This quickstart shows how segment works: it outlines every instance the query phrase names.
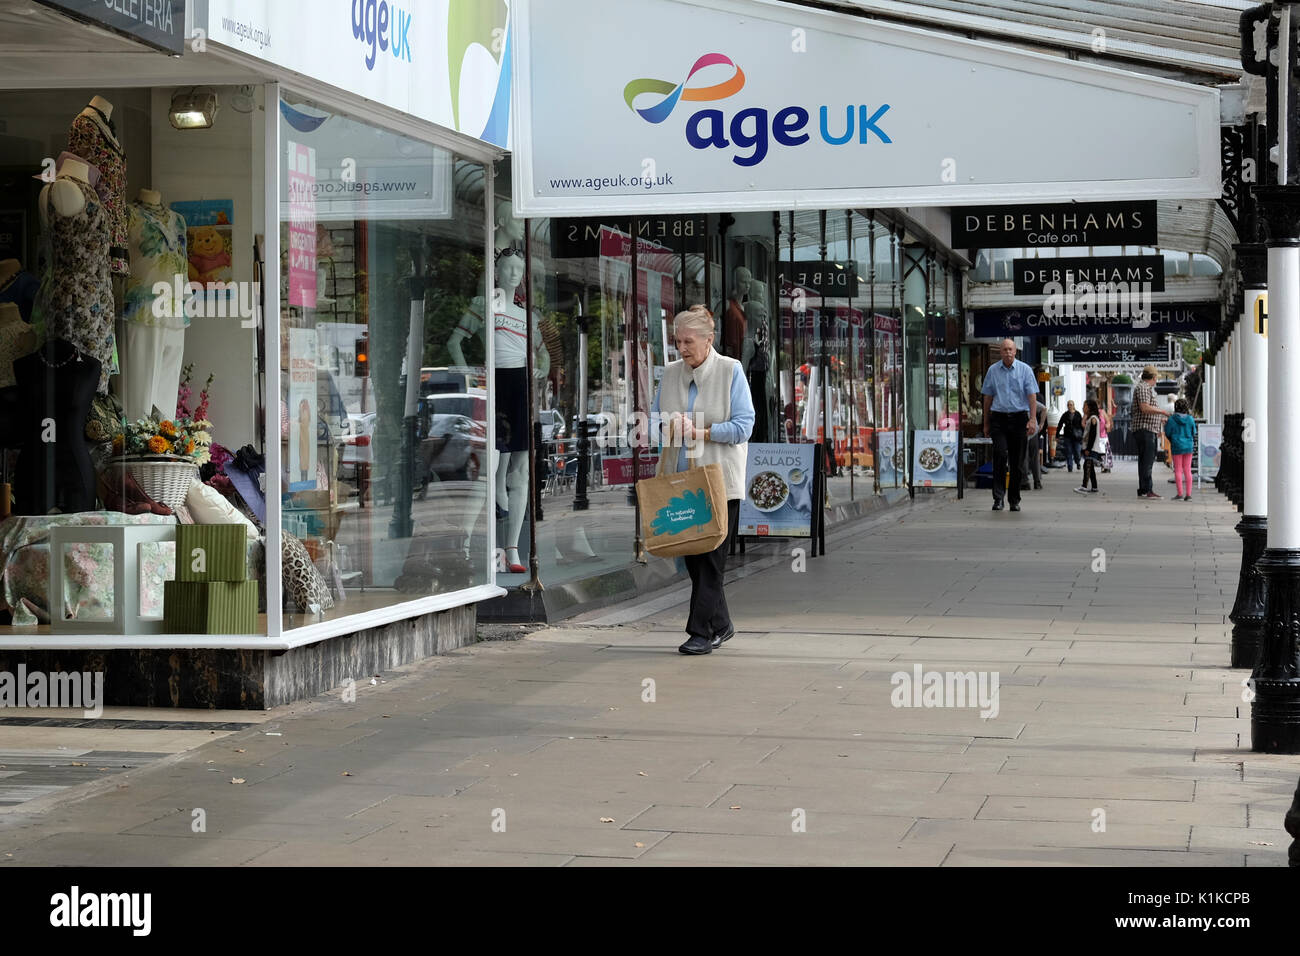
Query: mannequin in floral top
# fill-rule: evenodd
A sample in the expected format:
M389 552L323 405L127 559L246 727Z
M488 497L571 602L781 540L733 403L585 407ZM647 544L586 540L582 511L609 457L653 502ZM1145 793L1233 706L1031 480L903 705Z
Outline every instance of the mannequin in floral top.
M187 265L185 218L164 206L160 192L143 188L128 209L128 229L131 272L125 285L123 363L125 370L120 384L126 417L131 420L149 416L155 405L167 417L174 411L182 368L185 329L191 322L184 307Z
M94 96L87 107L74 119L69 132L68 150L99 170L100 183L106 190L104 201L110 216L110 240L109 255L111 272L115 275L127 275L130 271L127 237L128 219L126 197L126 157L111 119L113 105L100 96Z
M110 213L89 182L90 170L85 162L69 158L59 167L56 180L42 189L38 207L48 249L48 266L37 295L37 309L45 322L44 335L61 339L100 362L99 394L107 394L109 375L116 373L115 356L114 305L109 266Z

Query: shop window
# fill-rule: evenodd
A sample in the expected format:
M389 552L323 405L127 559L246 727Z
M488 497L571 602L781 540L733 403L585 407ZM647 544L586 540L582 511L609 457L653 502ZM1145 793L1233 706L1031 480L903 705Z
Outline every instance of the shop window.
M219 632L265 633L263 522L255 367L257 280L253 196L260 196L263 156L255 152L254 112L227 109L206 129L176 131L167 120L172 88L97 89L0 92L4 153L0 176L0 494L0 623L22 635L44 627L53 632L123 634L172 632L215 631L215 619L185 622L176 612L215 582L242 581ZM180 570L191 579L178 590L178 546L191 547L206 534L225 535L229 553L219 565L192 560ZM52 585L47 569L52 559L60 571ZM216 87L218 97L232 96L232 88Z
M443 149L288 96L281 103L280 257L281 273L280 399L286 628L488 583L492 560L489 482L493 473L492 434L501 437L512 423L498 396L495 429L489 420L491 373L485 366L487 335L495 336L499 364L521 319L523 264L514 234L499 233L495 263L485 263L486 192L483 167ZM485 273L494 273L497 294L487 297ZM317 601L321 579L336 600Z

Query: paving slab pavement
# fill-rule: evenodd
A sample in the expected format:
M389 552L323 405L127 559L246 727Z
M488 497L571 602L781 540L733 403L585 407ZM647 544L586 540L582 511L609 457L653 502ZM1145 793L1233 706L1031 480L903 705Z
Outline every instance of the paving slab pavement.
M334 694L267 713L234 730L0 727L0 756L34 757L81 740L82 752L133 753L124 736L151 744L109 780L71 783L38 799L0 808L0 864L621 866L858 864L909 866L1283 866L1289 838L1282 828L1300 758L1251 754L1242 672L1228 668L1229 621L1240 554L1235 509L1208 490L1189 503L1137 500L1123 464L1093 497L1070 494L1071 476L1050 471L1019 514L989 512L987 493L921 495L916 503L831 531L825 557L778 563L727 585L738 635L712 656L677 655L685 607L661 596L601 610L513 641L485 642L384 675L384 684L359 686L353 704ZM754 547L780 553L800 543L769 541ZM27 786L52 785L36 773ZM996 714L988 712L996 675Z

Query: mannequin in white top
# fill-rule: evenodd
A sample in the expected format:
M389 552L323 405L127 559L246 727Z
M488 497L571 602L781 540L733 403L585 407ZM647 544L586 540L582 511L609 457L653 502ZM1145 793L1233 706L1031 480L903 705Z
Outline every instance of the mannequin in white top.
M518 544L528 503L528 442L527 389L522 373L526 366L527 319L523 308L514 303L515 292L524 277L524 262L520 256L507 252L498 257L492 314L493 354L496 386L494 391L497 419L496 445L501 454L495 473L498 504L508 502L506 531L502 544L505 549L504 570L515 574L527 571L519 558ZM487 302L480 296L472 300L469 308L449 338L447 346L454 365L467 365L462 346L465 339L477 333L486 342L488 326L484 318ZM535 322L532 331L534 386L547 378L550 367L549 353Z
M186 253L186 222L178 213L163 206L161 192L143 187L128 210L128 243L130 270L126 283L125 306L119 333L124 367L117 386L128 419L148 417L155 406L166 419L174 415L183 362L185 330L189 320L185 315Z
M511 201L507 198L498 198L495 204L496 210L494 240L494 247L498 253L503 249L522 243L525 233L525 222L513 216Z

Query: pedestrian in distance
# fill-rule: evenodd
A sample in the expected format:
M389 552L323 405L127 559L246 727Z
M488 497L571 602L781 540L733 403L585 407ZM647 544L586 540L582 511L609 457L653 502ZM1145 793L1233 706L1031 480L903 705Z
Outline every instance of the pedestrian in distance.
M1058 425L1058 442L1063 442L1066 450L1067 471L1072 472L1075 466L1082 464L1082 451L1084 435L1084 425L1083 418L1077 410L1074 401L1070 399L1067 403L1067 411L1062 415Z
M993 511L1003 510L1004 495L1014 513L1020 511L1021 483L1023 479L1025 448L1028 437L1033 431L1037 420L1038 384L1031 368L1025 363L1016 359L1017 347L1008 337L1000 345L1001 361L991 366L985 376L982 388L984 412L984 437L992 439L994 456L992 477Z
M686 629L689 639L678 648L681 653L691 655L707 654L735 635L723 588L726 557L735 538L740 500L744 493L747 444L756 418L750 391L739 360L721 355L714 349L715 325L712 313L700 304L676 315L673 325L674 342L682 358L666 365L652 407L666 427L673 422L675 450L666 442L661 454L677 454L677 472L718 462L722 468L726 483L728 536L714 551L683 557L692 585Z
M1083 443L1085 447L1082 464L1083 477L1081 486L1073 490L1077 493L1098 493L1097 466L1103 459L1103 446L1102 425L1098 405L1094 399L1087 399L1084 408L1087 416Z
M1140 382L1134 389L1132 408L1132 428L1138 451L1138 467L1139 479L1137 495L1142 498L1155 499L1162 497L1152 489L1152 468L1155 460L1157 447L1165 422L1171 413L1159 406L1155 391L1156 369L1149 365L1144 368Z
M1111 472L1113 465L1113 455L1108 436L1112 414L1103 408L1099 408L1100 436L1104 450L1102 463L1101 473L1107 474Z
M1047 424L1047 411L1045 403L1040 402L1037 406L1037 415L1031 419L1031 424L1035 426L1026 443L1025 462L1024 472L1026 479L1022 484L1022 490L1028 490L1028 477L1032 476L1034 490L1042 490L1042 457L1040 447L1040 437L1043 433Z
M1166 420L1164 432L1170 441L1177 493L1174 500L1191 501L1191 463L1197 435L1197 427L1188 403L1185 399L1178 399L1175 404L1175 413Z

